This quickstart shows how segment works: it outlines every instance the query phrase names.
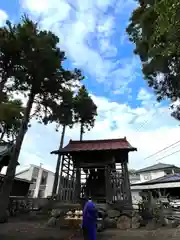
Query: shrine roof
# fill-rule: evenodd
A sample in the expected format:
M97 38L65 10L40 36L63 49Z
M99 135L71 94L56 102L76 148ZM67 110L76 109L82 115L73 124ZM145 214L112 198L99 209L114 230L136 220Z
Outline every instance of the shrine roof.
M50 152L53 154L63 153L78 152L97 151L116 150L122 150L133 151L137 151L137 149L131 146L129 142L128 142L126 138L121 138L119 139L112 139L94 140L90 140L76 141L70 140L69 142L64 148L54 151Z

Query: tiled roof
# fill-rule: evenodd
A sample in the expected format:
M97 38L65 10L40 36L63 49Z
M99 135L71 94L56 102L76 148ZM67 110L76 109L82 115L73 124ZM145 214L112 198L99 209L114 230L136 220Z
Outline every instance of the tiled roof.
M14 180L24 182L30 183L31 185L32 182L26 179L20 178L15 177ZM5 175L0 173L0 178L3 179L4 179Z
M174 165L161 163L160 163L153 165L136 171L137 173L141 173L149 171L153 171L165 169L170 168L178 168Z
M90 140L76 141L70 140L69 144L67 145L63 148L59 150L51 152L52 153L56 154L61 153L73 152L92 151L114 150L125 150L130 151L134 151L138 150L130 145L130 143L125 139L127 138L122 138L120 139L113 139L95 140Z
M177 173L173 174L169 174L162 177L158 178L148 181L142 183L132 184L133 185L146 185L155 184L164 183L177 182L175 181L179 182L180 180L180 173Z

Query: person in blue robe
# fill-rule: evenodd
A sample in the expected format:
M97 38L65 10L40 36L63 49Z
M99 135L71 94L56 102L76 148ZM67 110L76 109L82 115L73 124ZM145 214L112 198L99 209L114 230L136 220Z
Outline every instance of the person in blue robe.
M96 232L97 214L97 209L96 211L95 205L91 199L90 197L89 199L85 204L83 210L83 217L82 226L83 230L84 240L96 240Z

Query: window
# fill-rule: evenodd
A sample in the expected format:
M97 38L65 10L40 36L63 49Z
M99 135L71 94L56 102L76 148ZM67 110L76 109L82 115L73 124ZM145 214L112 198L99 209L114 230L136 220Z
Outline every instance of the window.
M38 197L39 198L44 198L44 194L45 194L44 190L39 190Z
M37 179L39 172L39 168L35 167L33 169L32 178L36 178Z
M32 181L31 179L32 183L36 183L37 179L37 178L32 177Z
M41 179L41 183L39 184L44 185L48 184L47 183L47 181L48 173L45 171L43 171Z
M34 195L34 189L30 190L28 192L28 197L32 198Z
M144 175L144 180L150 180L151 179L149 174L145 174L147 175Z

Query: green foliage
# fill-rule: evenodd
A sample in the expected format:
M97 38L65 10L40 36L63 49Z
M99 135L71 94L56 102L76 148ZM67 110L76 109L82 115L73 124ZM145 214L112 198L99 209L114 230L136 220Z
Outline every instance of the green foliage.
M11 90L12 85L6 86L5 85L9 79L14 77L14 74L17 69L19 65L20 57L20 46L17 37L16 30L16 26L11 24L8 20L6 26L1 28L0 29L0 103L3 99L3 93L8 91L6 90ZM11 83L13 82L12 80Z
M7 98L7 100L1 103L0 106L0 119L1 131L0 129L1 135L0 140L4 140L4 138L10 141L14 141L18 132L19 132L19 128L20 128L24 113L24 109L21 100L8 100Z
M77 95L75 96L74 101L74 107L75 117L75 121L80 123L81 125L81 133L82 135L85 131L85 129L89 130L93 127L95 122L95 118L97 115L97 107L90 96L89 95L84 85L79 90Z
M72 127L73 125L73 91L69 90L70 89L65 89L62 93L60 104L55 101L50 100L52 99L48 99L47 103L44 105L46 105L48 110L46 116L41 120L45 123L44 124L55 122L56 124L56 129L57 131L60 125Z
M155 1L139 1L139 5L137 9L134 10L130 19L130 23L127 29L129 35L129 39L135 44L135 54L139 55L142 62L142 69L144 77L147 81L148 85L153 88L156 95L158 101L160 101L167 98L171 100L179 99L180 95L180 84L179 80L180 74L180 47L179 43L180 37L180 4L178 0L161 0ZM176 111L175 115L178 114Z
M27 98L27 102L24 113L14 147L2 188L0 194L0 221L3 219L7 206L12 184L19 155L25 134L26 134L31 115L33 105L34 103L36 108L34 115L38 120L46 122L45 119L53 112L49 110L54 110L52 120L57 120L61 123L66 121L70 124L69 118L67 118L67 114L63 115L59 119L59 110L64 110L63 101L65 98L70 99L67 95L67 89L74 85L74 82L79 81L83 78L80 70L76 69L72 71L66 70L63 67L63 63L65 59L65 53L58 48L59 38L50 31L40 30L37 24L30 20L27 16L23 16L19 24L13 25L7 22L8 36L13 32L13 40L15 45L15 49L17 49L16 56L17 60L15 64L10 68L12 71L11 85L9 90L12 92L21 92ZM11 50L9 53L4 53L4 55L8 55L8 59L14 58L14 54ZM58 110L51 106L52 102L60 103ZM2 59L2 67L4 63Z

